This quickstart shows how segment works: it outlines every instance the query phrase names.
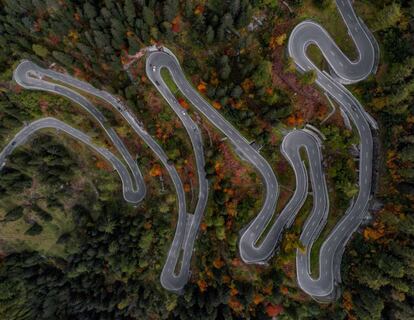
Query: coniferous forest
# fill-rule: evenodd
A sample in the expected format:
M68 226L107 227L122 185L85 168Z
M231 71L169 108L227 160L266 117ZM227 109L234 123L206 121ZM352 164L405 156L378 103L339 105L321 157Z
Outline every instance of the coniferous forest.
M151 151L120 116L98 98L88 97L108 119L140 167L148 190L145 200L135 207L123 200L121 182L111 166L89 148L57 130L42 130L13 152L0 171L0 320L28 319L281 319L377 319L414 320L414 2L409 0L355 0L354 7L378 41L381 54L377 73L363 81L347 87L378 123L379 129L374 136L374 168L373 199L369 215L347 245L342 262L341 298L331 304L318 304L297 286L295 259L303 224L313 204L308 198L294 223L283 235L275 255L264 267L242 263L237 247L239 232L260 210L263 199L263 185L256 170L243 160L215 127L195 112L166 75L166 81L182 106L196 119L202 131L210 189L207 208L201 223L191 262L191 277L182 295L167 292L160 284L160 274L173 238L177 221L177 201L174 187L165 169ZM144 58L138 59L125 71L130 58L145 47L162 44L177 55L187 77L198 91L250 141L262 146L261 153L271 165L282 187L278 202L279 213L295 190L295 177L289 164L279 153L284 132L310 123L317 126L327 138L323 151L331 208L328 224L320 237L322 241L345 212L356 191L357 164L351 151L358 138L345 124L338 109L332 116L329 102L314 84L315 78L313 73L299 74L285 51L290 32L302 20L311 19L323 25L350 59L357 59L355 47L332 0L0 0L0 121L1 149L27 123L43 117L55 117L87 133L96 144L117 152L93 118L70 100L50 93L23 89L12 80L13 70L24 58L44 67L68 73L118 97L129 107L166 152L183 180L188 208L194 210L197 191L197 173L191 144L181 122L146 76ZM310 46L309 51L318 67L326 69L326 63L318 49ZM317 276L319 240L312 249L312 274Z

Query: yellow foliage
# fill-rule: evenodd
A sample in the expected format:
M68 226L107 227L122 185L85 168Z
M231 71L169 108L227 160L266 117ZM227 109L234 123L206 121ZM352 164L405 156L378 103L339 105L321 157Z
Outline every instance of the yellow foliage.
M386 97L376 97L378 98L374 98L372 104L374 108L374 110L379 111L377 110L382 110L384 107L388 105L388 98Z
M79 38L79 34L76 32L78 31L72 30L70 31L69 32L68 36L71 41L76 42Z
M283 33L283 34L277 37L276 39L276 43L278 46L282 46L284 43L287 37L286 33Z
M383 223L379 222L375 222L372 229L372 227L370 227L366 228L363 233L364 238L368 240L377 240L382 237L384 236L385 231L385 227Z

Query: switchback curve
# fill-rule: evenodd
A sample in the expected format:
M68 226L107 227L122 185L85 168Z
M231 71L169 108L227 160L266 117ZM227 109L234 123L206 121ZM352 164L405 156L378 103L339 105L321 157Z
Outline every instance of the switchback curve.
M42 129L48 129L52 128L64 132L79 141L86 145L99 154L111 164L118 174L122 182L123 194L125 200L132 203L135 203L136 199L135 193L131 192L134 183L133 182L130 174L125 166L115 155L105 148L97 146L93 144L90 137L79 130L59 120L52 117L46 117L32 122L28 124L19 131L9 142L0 153L0 161L1 167L3 167L8 156L18 147L24 144L29 138ZM135 181L136 185L139 182Z

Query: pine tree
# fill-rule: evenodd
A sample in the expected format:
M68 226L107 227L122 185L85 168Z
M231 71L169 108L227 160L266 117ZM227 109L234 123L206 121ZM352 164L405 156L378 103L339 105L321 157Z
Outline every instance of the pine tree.
M143 9L142 14L143 12L143 18L146 24L150 26L153 26L155 22L155 19L153 11L149 8L145 6Z
M133 0L125 0L124 8L124 12L127 18L128 24L132 27L134 26L136 15L135 6Z

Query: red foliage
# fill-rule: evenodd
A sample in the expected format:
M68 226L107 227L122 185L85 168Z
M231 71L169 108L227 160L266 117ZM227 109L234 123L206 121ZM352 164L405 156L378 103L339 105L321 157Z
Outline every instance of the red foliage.
M174 18L172 22L172 32L176 33L180 32L180 17L178 16Z
M183 108L188 110L190 106L189 105L186 100L182 98L178 98L178 101L179 103Z
M284 311L284 309L282 305L274 305L269 303L266 307L266 312L269 317L275 317L277 316Z

